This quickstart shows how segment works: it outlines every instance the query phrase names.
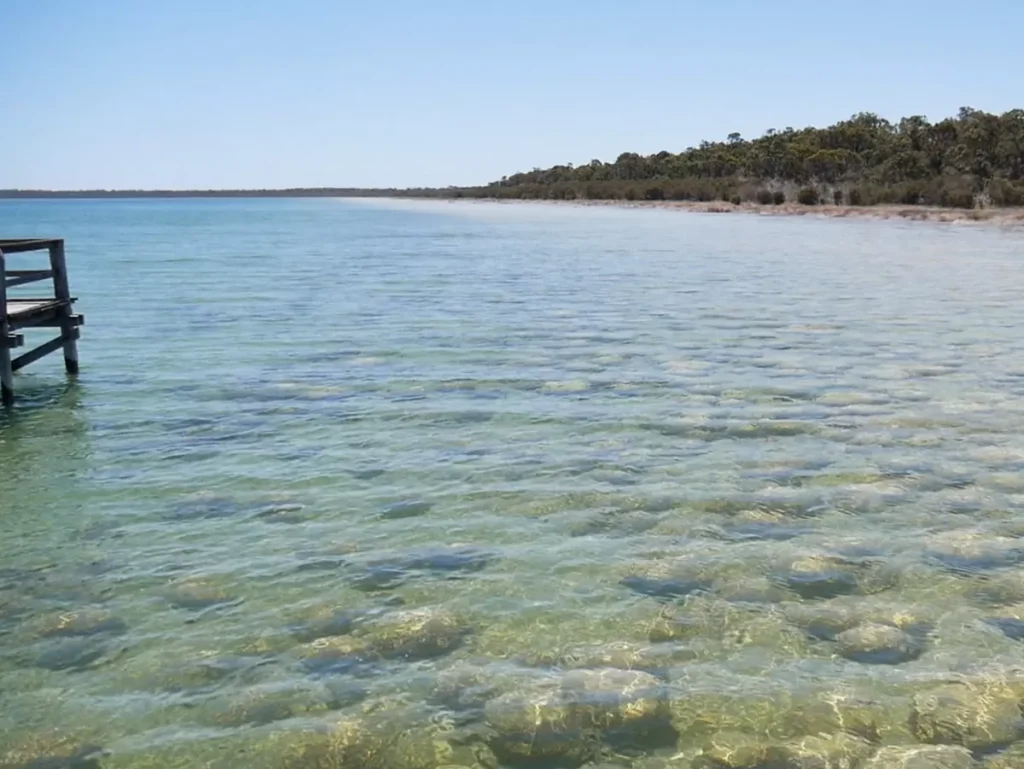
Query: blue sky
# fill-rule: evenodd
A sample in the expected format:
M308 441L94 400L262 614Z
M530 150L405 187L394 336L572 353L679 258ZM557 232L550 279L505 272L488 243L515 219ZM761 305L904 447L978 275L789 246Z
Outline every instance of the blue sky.
M432 0L176 0L164 3L133 0L0 0L0 188L176 188L317 186L410 186L480 183L535 166L613 158L623 151L674 151L736 131L751 137L767 129L830 123L865 109L893 119L911 113L941 119L965 105L997 112L1024 105L1024 1L1006 0L983 2L743 0L728 2L568 0Z

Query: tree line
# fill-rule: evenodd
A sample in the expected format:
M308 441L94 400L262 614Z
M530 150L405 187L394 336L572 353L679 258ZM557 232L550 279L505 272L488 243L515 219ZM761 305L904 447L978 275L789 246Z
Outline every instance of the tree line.
M956 207L1024 206L1024 110L1016 109L997 115L966 107L955 116L933 123L922 116L905 117L894 123L871 113L860 113L826 128L770 130L757 139L746 139L734 132L723 141L703 143L679 153L664 151L647 156L625 151L613 162L594 160L582 166L562 165L513 174L483 187L435 191L441 196L566 199L681 200L816 204L822 202L853 205L904 204Z

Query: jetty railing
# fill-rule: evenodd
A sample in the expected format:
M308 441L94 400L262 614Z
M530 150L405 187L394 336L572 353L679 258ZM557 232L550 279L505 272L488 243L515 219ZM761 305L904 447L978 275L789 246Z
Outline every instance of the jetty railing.
M80 327L84 322L84 316L72 312L76 298L70 294L63 239L0 239L0 400L3 406L12 406L14 399L14 372L59 349L63 349L66 373L76 375L79 370L77 343ZM12 269L10 255L47 250L49 258L49 269ZM13 351L25 345L24 329L53 328L59 329L59 335L15 357ZM53 294L40 297L10 296L9 289L28 284L51 281Z

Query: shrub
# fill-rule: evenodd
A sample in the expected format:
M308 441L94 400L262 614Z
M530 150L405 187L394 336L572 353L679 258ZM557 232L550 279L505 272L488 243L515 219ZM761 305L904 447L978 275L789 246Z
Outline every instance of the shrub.
M702 184L698 186L695 192L695 200L702 202L707 202L715 199L714 192L710 186Z
M765 189L757 191L756 198L757 202L762 205L768 205L772 203L774 198L771 192Z
M772 202L776 205L781 205L785 203L786 198L784 192L780 191L775 191L772 196Z
M863 201L863 205L872 205L889 204L897 202L894 191L891 187L871 183L860 186Z
M922 190L916 185L912 184L904 188L899 198L899 202L906 205L920 205L922 202Z
M973 193L969 191L957 190L945 190L942 195L940 204L946 207L950 207L968 209L973 209L975 201Z
M989 195L994 205L1001 206L1020 206L1024 205L1024 186L1016 184L1004 179L996 179L991 182L989 189Z
M798 192L797 199L800 204L807 205L817 205L819 202L819 194L816 189L809 187L805 187Z

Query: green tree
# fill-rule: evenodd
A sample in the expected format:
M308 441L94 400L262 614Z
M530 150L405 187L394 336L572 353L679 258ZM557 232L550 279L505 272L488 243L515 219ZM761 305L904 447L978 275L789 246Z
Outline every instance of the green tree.
M964 106L955 116L932 123L925 116L913 115L891 122L872 112L861 112L827 127L769 129L760 137L747 140L734 131L723 141L703 141L680 152L662 151L649 155L624 151L612 163L594 159L583 165L564 164L512 174L481 188L461 188L458 193L467 196L648 198L664 197L697 200L763 199L757 191L789 185L801 188L801 199L808 200L812 191L828 187L848 190L846 200L854 205L901 201L942 205L967 205L986 194L996 204L1015 205L1024 182L1024 110L1016 109L997 115ZM455 189L411 192L451 197Z

